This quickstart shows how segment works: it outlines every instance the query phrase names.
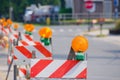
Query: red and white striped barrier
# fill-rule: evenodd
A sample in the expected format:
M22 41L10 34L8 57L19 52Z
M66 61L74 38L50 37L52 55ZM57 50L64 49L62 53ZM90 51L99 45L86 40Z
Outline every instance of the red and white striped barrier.
M21 34L21 36L22 40L27 41L33 41L32 36L25 34ZM14 39L17 40L19 36L18 35L17 33L15 34L10 35L10 41L13 41Z
M24 46L37 45L41 45L41 43L36 41L27 41L21 40L18 42L19 46Z
M16 55L15 57L12 49L11 54L12 55L8 55L7 60L8 65L10 65L12 61L12 59L13 57L15 61L17 59Z
M43 45L39 42L35 41L30 41L26 42L26 41L21 40L17 43L20 44L17 46L23 46L36 45L40 45L43 47L45 46L42 46ZM14 54L13 49L11 54L12 56L8 56L8 60L7 58L8 62L9 65L12 59L10 58L13 56ZM16 58L15 57L15 55L14 58L15 59L18 59Z
M52 53L48 50L41 44L37 45L27 46L15 46L14 52L14 56L16 56L18 60L19 59L28 59L32 58L32 53L33 49L36 53L34 54L36 54L36 58L52 58Z
M10 27L6 28L4 28L4 27L0 25L0 30L4 35L8 35L11 31L12 33L12 29Z
M8 56L7 61L8 65L10 65L12 60L12 56Z
M10 34L9 33L9 29L8 28L4 29L5 28L1 29L3 34L6 35Z
M5 43L1 43L2 48L5 48L6 47Z
M79 79L77 78L82 79L86 79L87 75L87 61L83 61L71 60L44 60L36 59L32 59L31 62L31 69L30 74L31 78L41 78L39 77L48 78L72 78Z
M18 70L19 71L18 75L19 73L19 77L24 77L25 78L27 73L27 69L25 65L21 65Z

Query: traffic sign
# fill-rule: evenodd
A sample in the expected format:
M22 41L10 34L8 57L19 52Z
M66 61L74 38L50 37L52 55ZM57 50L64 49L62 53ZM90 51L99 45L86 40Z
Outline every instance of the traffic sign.
M119 0L114 0L114 2L113 2L115 7L118 7L119 5Z
M92 13L93 12L95 12L96 8L96 4L94 3L93 2L93 7L91 9L87 10Z
M93 8L93 1L92 0L89 0L85 1L85 8L88 9L88 10Z

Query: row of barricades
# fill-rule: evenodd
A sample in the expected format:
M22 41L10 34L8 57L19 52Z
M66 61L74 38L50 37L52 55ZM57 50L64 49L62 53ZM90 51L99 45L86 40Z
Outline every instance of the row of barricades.
M50 51L50 46L45 47L39 42L32 40L29 41L27 40L28 41L24 40L23 39L22 35L21 38L22 40L18 40L18 41L19 42L15 42L13 41L16 41L15 39L13 40L13 39L10 41L14 42L14 43L14 44L18 44L13 46L15 48L12 50L14 54L13 53L12 58L14 55L14 60L13 58L14 62L14 65L17 65L15 69L19 70L17 72L16 74L16 72L15 71L14 76L17 74L19 74L17 75L21 78L25 77L23 78L29 79L30 77L30 72L29 74L30 70L30 62L28 62L28 59L31 59L33 57L34 51L36 54L36 58L40 58L38 59L42 58L45 59L43 58L52 59L52 53ZM10 63L12 60L9 60ZM27 62L27 64L23 64L25 63ZM16 39L19 39L20 37L20 35L19 38ZM17 79L16 77L15 80Z
M52 30L48 27L44 27L39 30L40 38L41 36L40 40L41 42L33 40L33 39L31 36L32 32L30 32L34 29L33 26L30 29L27 24L27 26L25 26L26 31L25 34L23 34L17 31L15 33L11 33L9 36L9 45L8 62L9 64L8 73L6 77L6 80L8 79L9 72L13 63L14 72L13 70L14 76L14 80L15 80L19 79L17 77L22 80L28 80L33 79L38 80L42 78L56 78L73 79L86 79L87 77L87 58L85 53L84 53L88 47L87 39L81 36L76 36L72 41L72 43L70 51L67 59L65 60L54 60L52 56Z

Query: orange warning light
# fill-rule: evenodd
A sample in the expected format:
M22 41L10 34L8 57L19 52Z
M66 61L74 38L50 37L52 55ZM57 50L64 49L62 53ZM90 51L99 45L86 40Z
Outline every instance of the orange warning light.
M11 19L7 19L7 23L10 25L12 25L12 20Z
M30 33L31 32L34 30L34 25L33 24L29 24L29 28L27 29Z
M32 24L25 24L24 27L25 30L31 32L34 30L34 25Z
M13 27L15 28L13 29L18 29L18 24L16 22Z
M26 30L29 28L29 24L25 24L24 27L25 31Z
M85 52L88 48L88 41L85 37L81 36L76 36L72 41L72 47L75 52Z
M52 36L52 32L51 28L47 27L44 27L40 29L39 32L38 32L41 37L46 38L51 38Z
M6 28L8 24L5 20L3 23L4 28L5 26Z

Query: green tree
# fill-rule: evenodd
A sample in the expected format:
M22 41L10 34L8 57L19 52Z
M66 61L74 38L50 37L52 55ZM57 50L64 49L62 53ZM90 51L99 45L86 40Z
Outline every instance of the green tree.
M39 3L42 5L60 5L60 0L34 0L36 4Z
M65 8L65 3L66 5L65 0L60 0L61 4L60 3L61 8Z
M0 0L0 1L2 4L0 6L0 15L7 17L6 16L8 17L9 15L9 9L11 5L13 9L13 19L19 21L22 19L23 19L23 15L25 11L25 9L26 7L31 5L32 4L36 4L36 6L39 2L41 5L59 5L60 4L60 0Z
M19 21L21 21L23 18L23 16L26 6L30 5L29 4L27 0L11 0L11 5L13 8L13 19Z
M1 3L0 8L0 16L4 16L4 17L8 16L9 10L9 2L5 0L0 0Z

